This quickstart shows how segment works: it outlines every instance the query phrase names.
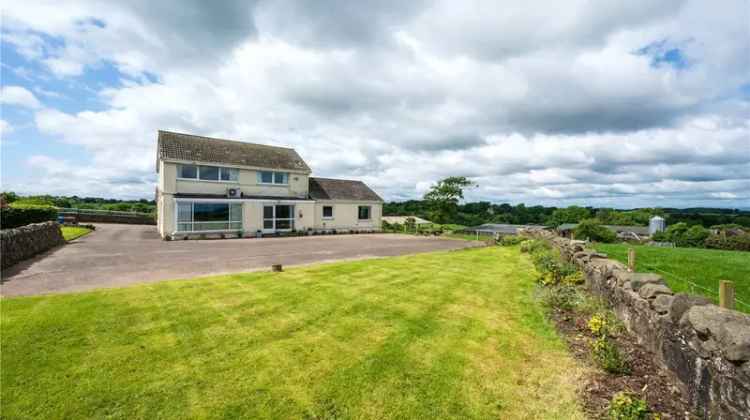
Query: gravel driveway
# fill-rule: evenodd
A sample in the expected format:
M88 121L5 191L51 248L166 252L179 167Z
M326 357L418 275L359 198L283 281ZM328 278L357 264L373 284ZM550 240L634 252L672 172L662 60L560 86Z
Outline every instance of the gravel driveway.
M99 224L94 232L70 243L12 267L2 273L2 296L10 296L79 291L105 287L117 287L131 284L215 274L241 272L268 269L271 264L296 265L327 261L401 255L432 251L457 249L478 246L478 242L388 234L344 235L285 238L168 241L161 241L154 226Z

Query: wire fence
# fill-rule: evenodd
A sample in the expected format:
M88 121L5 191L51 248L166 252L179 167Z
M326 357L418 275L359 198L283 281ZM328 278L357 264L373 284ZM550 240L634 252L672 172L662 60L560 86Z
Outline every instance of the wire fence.
M693 294L703 294L714 298L718 302L719 298L719 294L717 290L713 290L684 278L680 277L673 273L661 269L655 266L647 264L641 264L642 267L648 270L658 272L676 282L687 286L686 288ZM743 311L750 313L750 304L739 299L735 295L735 307L743 308ZM702 292L697 292L699 290Z

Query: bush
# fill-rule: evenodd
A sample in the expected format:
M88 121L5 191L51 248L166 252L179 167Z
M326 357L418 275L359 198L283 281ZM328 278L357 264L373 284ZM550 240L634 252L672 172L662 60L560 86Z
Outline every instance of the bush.
M568 285L579 285L584 283L585 279L582 271L577 270L572 273L565 275L562 279L562 283Z
M57 209L49 206L42 206L24 205L20 206L8 207L0 209L0 226L4 229L13 228L30 224L48 221L53 221L57 219Z
M549 244L544 241L536 240L526 240L520 243L520 251L523 252L533 254L542 251L548 250L551 248Z
M608 410L609 418L615 420L643 420L651 418L650 411L645 401L631 394L620 392L613 396L613 397Z
M573 286L560 285L559 285L543 289L541 299L543 304L550 308L566 310L572 310L578 307L583 302L585 298L577 288Z
M727 250L750 251L750 233L731 236L713 235L709 236L704 242L706 248Z
M607 243L616 242L617 236L614 232L600 224L598 220L594 219L587 219L580 222L574 232L575 239L588 239L592 241Z
M525 238L515 235L509 235L507 236L503 236L500 241L500 245L505 246L513 246L518 245L526 240L525 239Z
M593 357L599 367L607 372L617 374L628 374L630 371L627 361L623 357L614 343L604 335L594 341L592 348Z

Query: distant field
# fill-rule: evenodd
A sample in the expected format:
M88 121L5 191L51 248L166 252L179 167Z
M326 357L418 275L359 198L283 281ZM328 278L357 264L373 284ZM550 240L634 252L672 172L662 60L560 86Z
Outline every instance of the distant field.
M738 251L728 251L688 248L663 248L644 246L635 246L624 244L597 244L596 249L622 262L627 262L627 249L633 247L636 251L636 270L643 272L654 272L662 275L673 290L677 292L690 292L704 295L718 302L718 289L720 280L729 280L735 282L736 298L750 305L750 253ZM738 304L736 309L750 313L750 306ZM690 285L687 281L697 284L698 287Z

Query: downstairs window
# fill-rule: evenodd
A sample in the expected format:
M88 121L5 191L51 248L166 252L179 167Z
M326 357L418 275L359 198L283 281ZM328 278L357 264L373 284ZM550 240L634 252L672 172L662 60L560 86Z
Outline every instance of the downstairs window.
M177 232L184 232L218 231L237 230L242 229L242 203L184 202L180 201L177 205Z

